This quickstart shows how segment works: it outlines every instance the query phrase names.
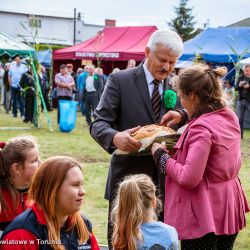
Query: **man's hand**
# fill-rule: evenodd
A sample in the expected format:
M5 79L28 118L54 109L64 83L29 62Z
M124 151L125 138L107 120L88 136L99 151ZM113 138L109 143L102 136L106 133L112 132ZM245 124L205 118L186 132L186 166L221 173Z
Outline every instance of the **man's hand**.
M128 152L136 152L140 149L141 145L141 143L134 139L130 134L135 132L136 131L141 127L139 126L137 126L137 127L120 132L116 133L113 139L113 145L117 147L119 149Z
M250 87L249 83L247 83L243 85L243 88L248 89Z
M182 117L180 113L176 111L168 111L162 118L160 124L161 125L167 125L169 127L173 125L178 124L181 120Z
M240 81L239 83L239 87L242 87L245 83L245 81Z
M67 84L63 82L59 82L58 85L58 86L63 88L67 88Z

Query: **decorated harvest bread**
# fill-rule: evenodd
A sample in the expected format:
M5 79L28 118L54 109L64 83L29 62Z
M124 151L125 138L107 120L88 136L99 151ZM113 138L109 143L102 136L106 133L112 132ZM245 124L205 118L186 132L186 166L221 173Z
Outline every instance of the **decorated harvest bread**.
M117 149L114 152L114 154L129 154L144 155L151 154L151 148L154 142L161 143L165 142L164 143L165 145L168 149L172 149L178 140L180 136L180 134L178 134L172 129L168 127L153 124L151 125L147 125L142 127L135 132L135 133L131 134L132 137L139 141L140 141L141 145L140 149L136 152L128 152Z
M142 127L134 133L130 136L132 136L137 140L139 140L147 138L154 136L156 137L158 136L162 136L171 134L175 134L176 132L172 129L168 127L153 124L151 125L147 125Z

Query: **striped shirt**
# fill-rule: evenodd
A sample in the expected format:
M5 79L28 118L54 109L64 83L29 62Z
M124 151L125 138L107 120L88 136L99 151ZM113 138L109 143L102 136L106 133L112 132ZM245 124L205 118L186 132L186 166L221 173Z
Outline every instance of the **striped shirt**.
M55 78L55 82L57 85L57 96L68 96L72 97L73 92L72 91L72 87L71 89L62 87L61 87L57 84L61 82L70 84L71 83L74 81L71 75L70 74L62 75L61 73L57 73L59 74L56 74Z

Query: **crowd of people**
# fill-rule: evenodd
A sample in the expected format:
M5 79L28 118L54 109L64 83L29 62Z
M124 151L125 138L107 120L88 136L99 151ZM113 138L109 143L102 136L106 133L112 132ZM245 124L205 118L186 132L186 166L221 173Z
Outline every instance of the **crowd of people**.
M112 154L106 186L105 197L109 202L108 227L107 233L109 249L120 250L166 249L173 250L179 249L179 241L182 250L231 250L239 233L246 225L245 215L250 210L238 175L241 167L241 150L240 146L244 128L242 118L238 118L224 97L222 79L226 72L224 67L212 68L207 65L197 65L181 70L178 77L173 75L175 64L183 51L183 42L176 32L168 30L158 30L152 34L145 49L145 60L138 66L131 59L126 70L118 70L105 79L101 70L89 65L73 73L73 65L60 65L60 72L55 77L58 100L79 100L81 112L85 112L87 125L90 125L90 134L103 149ZM73 158L62 156L53 156L40 163L39 148L33 138L16 137L0 144L0 224L2 232L0 248L4 250L12 249L10 242L15 241L15 249L99 249L90 221L80 211L85 191L83 187L83 176L80 163ZM187 125L171 153L164 144L154 143L150 154L136 155L142 144L130 135L142 126L156 123L176 129ZM250 66L246 66L236 88L239 92L239 109L241 114L249 109L250 77ZM163 98L168 91L179 95L174 102L167 105ZM113 153L117 149L130 153L123 155ZM232 95L231 86L227 83L226 91Z
M60 72L56 74L54 79L55 85L53 90L48 80L48 75L44 66L40 64L37 73L42 95L47 110L52 112L52 98L56 99L58 110L58 124L59 122L59 100L74 100L78 102L78 109L86 119L86 123L90 126L94 112L98 104L108 78L103 72L103 68L97 67L96 69L94 65L87 65L83 68L78 68L75 74L72 63L60 65ZM36 87L34 72L26 63L22 63L20 57L17 55L12 63L6 63L4 66L0 65L0 89L1 103L8 114L12 110L13 117L17 117L18 111L20 112L20 117L23 118L23 122L33 122L36 93L37 85ZM243 138L244 125L245 121L245 113L250 113L250 96L249 92L250 74L250 65L246 65L243 69L243 72L235 86L231 80L223 80L223 90L227 106L236 111L240 121L241 131L241 137ZM172 79L169 83L172 89L176 92L175 86L178 81L178 74L174 70L168 77ZM126 69L128 69L136 67L136 62L133 58L127 61ZM121 68L114 68L112 73L119 72ZM45 108L41 101L41 110ZM60 77L63 82L60 85ZM238 97L235 91L238 91ZM66 81L66 86L63 85Z
M0 77L2 77L0 96L1 102L7 114L11 111L14 118L21 117L25 123L31 122L32 123L34 119L34 113L36 98L39 95L43 97L44 101L41 105L43 110L45 105L47 110L51 112L52 108L49 99L49 92L50 88L46 70L43 65L39 65L37 71L38 81L39 87L36 83L36 79L35 74L31 66L28 61L22 63L20 56L16 55L12 63L6 63L3 69L1 69L1 73ZM38 88L42 89L40 95Z
M61 64L60 67L60 73L55 74L55 82L56 88L54 88L54 92L53 96L57 99L58 114L58 118L57 122L60 123L60 106L59 104L60 100L73 100L78 102L78 109L86 118L86 122L89 127L92 122L92 117L96 108L98 104L108 78L108 76L103 73L103 69L100 67L96 67L92 64L87 65L83 68L78 68L75 74L73 70L73 64ZM130 68L135 67L136 63L135 59L129 59L128 63L126 68ZM112 72L113 73L120 71L120 68L114 68Z

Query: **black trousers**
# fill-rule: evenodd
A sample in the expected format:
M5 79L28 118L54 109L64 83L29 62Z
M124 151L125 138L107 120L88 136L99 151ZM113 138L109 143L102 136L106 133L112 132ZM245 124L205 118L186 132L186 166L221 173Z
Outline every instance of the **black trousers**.
M20 88L11 87L11 94L12 108L12 112L14 117L17 117L17 112L19 106L21 116L25 115L24 114L24 99L22 95L21 94Z
M245 99L241 99L243 100L238 100L236 109L236 113L239 119L240 126L241 132L241 138L243 138L244 125L245 121L245 113L248 112L246 113L250 114L250 102L249 102Z
M57 116L58 120L57 118L58 125L60 121L60 108L59 101L62 100L70 100L71 102L72 98L73 97L67 96L59 96L57 97L58 103L57 112L58 110Z
M50 111L51 111L52 108L51 107L49 100L48 94L48 90L47 90L42 93L43 95L44 100L46 107L47 110ZM42 112L44 109L43 102L41 106L42 106Z
M91 112L93 112L96 108L98 104L98 97L97 92L86 92L85 97L85 103L86 117L86 121L88 125L90 125L92 121L91 116Z
M200 238L188 240L182 240L181 243L181 250L232 250L237 234L229 235L215 235L214 233L210 233Z
M35 96L33 95L26 95L25 98L25 115L24 113L25 119L23 119L27 122L31 122L33 121L34 111Z

